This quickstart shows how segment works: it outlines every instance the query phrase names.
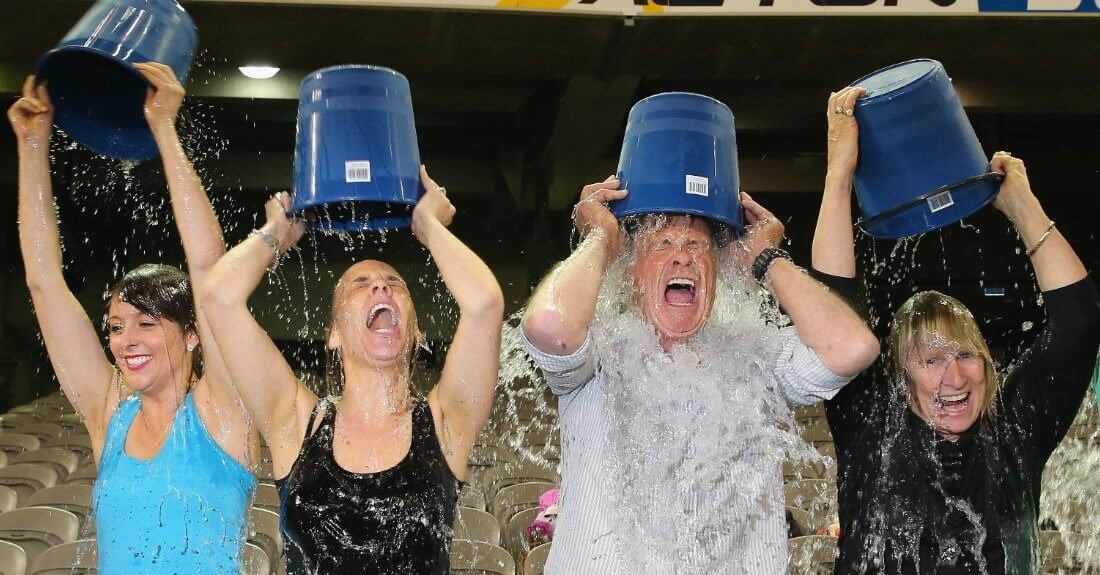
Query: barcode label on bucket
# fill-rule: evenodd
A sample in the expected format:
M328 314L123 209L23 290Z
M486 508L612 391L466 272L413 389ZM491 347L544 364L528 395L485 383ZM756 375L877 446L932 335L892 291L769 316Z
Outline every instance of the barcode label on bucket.
M709 196L709 180L705 177L690 175L686 175L686 193L689 194L704 196Z
M347 183L362 182L371 182L371 165L370 161L345 161L345 170L346 174L345 178Z
M930 197L926 200L932 213L934 213L951 206L954 204L953 199L949 191L946 191Z

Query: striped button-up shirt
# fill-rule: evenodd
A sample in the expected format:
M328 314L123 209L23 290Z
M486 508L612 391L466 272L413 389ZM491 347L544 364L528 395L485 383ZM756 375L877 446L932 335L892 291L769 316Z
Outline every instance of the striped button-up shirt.
M540 352L524 337L526 348L543 373L554 394L558 396L562 449L561 511L556 520L554 541L545 569L547 575L625 575L628 571L620 557L611 523L609 482L602 474L608 441L609 425L607 407L602 395L607 380L597 365L590 335L576 352L567 356L554 356ZM759 515L761 508L775 509L774 517L753 521L746 536L719 546L729 561L721 561L727 574L780 575L786 572L787 561L781 461L761 461L754 476L740 477L737 485L723 484L715 486L715 492L700 496L723 498L752 508L728 510L733 517ZM835 375L822 364L816 353L800 341L794 327L782 328L783 342L772 369L788 403L792 405L810 405L830 398L852 378ZM700 558L688 557L676 572L689 573L692 565L708 562Z

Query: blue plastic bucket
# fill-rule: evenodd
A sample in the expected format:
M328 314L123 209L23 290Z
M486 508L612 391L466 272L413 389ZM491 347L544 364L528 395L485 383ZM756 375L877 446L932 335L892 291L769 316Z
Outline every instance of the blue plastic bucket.
M619 218L652 213L672 213L702 216L732 227L739 233L743 233L737 153L733 114L728 107L713 98L693 93L670 92L655 95L637 102L629 113L618 169L619 186L630 191L626 198L612 203L611 210Z
M400 73L383 67L348 65L319 70L308 75L301 83L295 161L295 194L291 212L305 217L314 227L333 230L391 229L410 225L412 210L423 191L419 176L420 163L409 83Z
M100 0L92 6L56 47L42 56L36 66L37 81L46 81L55 112L55 123L78 142L97 153L127 160L144 160L158 156L157 147L143 114L143 108L149 83L131 66L135 63L155 61L170 66L182 83L186 82L197 42L197 34L191 18L175 0Z
M976 212L993 200L999 188L1000 174L990 172L988 161L941 62L919 58L887 67L857 80L852 85L867 88L867 93L856 102L855 116L859 129L859 160L854 182L862 217L856 224L872 236L892 239L917 235L950 225Z

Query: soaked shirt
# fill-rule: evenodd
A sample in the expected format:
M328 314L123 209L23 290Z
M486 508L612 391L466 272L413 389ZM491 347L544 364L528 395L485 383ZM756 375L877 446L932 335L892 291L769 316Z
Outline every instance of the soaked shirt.
M340 468L332 452L336 412L332 403L322 399L314 410L305 429L312 430L315 417L323 410L322 420L316 432L306 437L299 455L287 477L276 481L281 499L281 519L288 575L448 574L449 568L449 546L461 482L454 477L442 452L430 408L426 402L417 402L412 409L412 438L410 448L404 459L392 468L374 473L353 473Z
M611 523L612 478L605 477L603 462L608 456L610 417L603 393L610 380L597 364L590 333L582 346L570 356L554 356L540 352L523 336L527 351L541 369L558 401L562 448L560 512L555 523L555 536L544 572L548 575L624 575L631 572L619 556L622 546L616 541L617 531ZM741 462L740 468L754 470L739 475L737 482L722 480L708 486L707 492L689 493L684 496L732 502L727 512L734 517L758 516L763 508L776 510L767 517L753 521L743 538L720 537L710 552L718 552L722 557L703 557L701 548L694 551L700 556L682 558L678 571L690 573L689 565L708 563L724 565L727 573L742 575L774 575L787 572L787 560L781 461L778 457L761 457L757 462ZM850 378L838 376L828 370L813 351L800 341L794 327L781 330L782 346L769 366L780 386L787 402L792 405L811 405L833 396Z
M126 436L140 409L141 397L135 394L121 402L108 427L97 478L93 490L93 504L96 519L99 571L106 574L225 575L240 573L240 556L245 537L245 511L256 484L255 478L215 442L203 424L190 392L178 409L169 434L159 452L149 460L136 459L125 453Z
M1085 396L1100 339L1100 300L1093 282L1087 278L1069 286L1043 293L1048 323L1002 383L996 401L997 417L981 419L955 443L943 438L909 408L901 388L867 372L825 405L837 452L840 527L840 556L834 567L837 575L863 574L1028 575L1039 572L1038 519L1042 473L1047 461L1069 428ZM816 277L852 300L856 280L814 273Z

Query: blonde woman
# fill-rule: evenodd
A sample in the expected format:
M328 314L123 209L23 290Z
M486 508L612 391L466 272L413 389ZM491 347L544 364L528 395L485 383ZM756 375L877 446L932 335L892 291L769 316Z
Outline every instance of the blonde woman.
M1023 161L999 151L991 159L991 169L1006 174L993 205L1013 223L1033 266L1047 313L1047 322L1032 344L1007 373L998 374L974 316L956 299L935 291L918 293L903 304L894 316L887 352L889 383L866 377L858 379L825 405L837 451L841 539L835 573L1033 574L1039 572L1038 516L1041 475L1047 459L1069 428L1087 390L1100 335L1100 298L1080 259L1045 212L1031 188ZM851 216L851 188L858 155L855 101L865 92L859 87L848 87L832 95L828 103L829 149L828 173L813 245L813 266L819 278L851 297L855 290L856 263Z

